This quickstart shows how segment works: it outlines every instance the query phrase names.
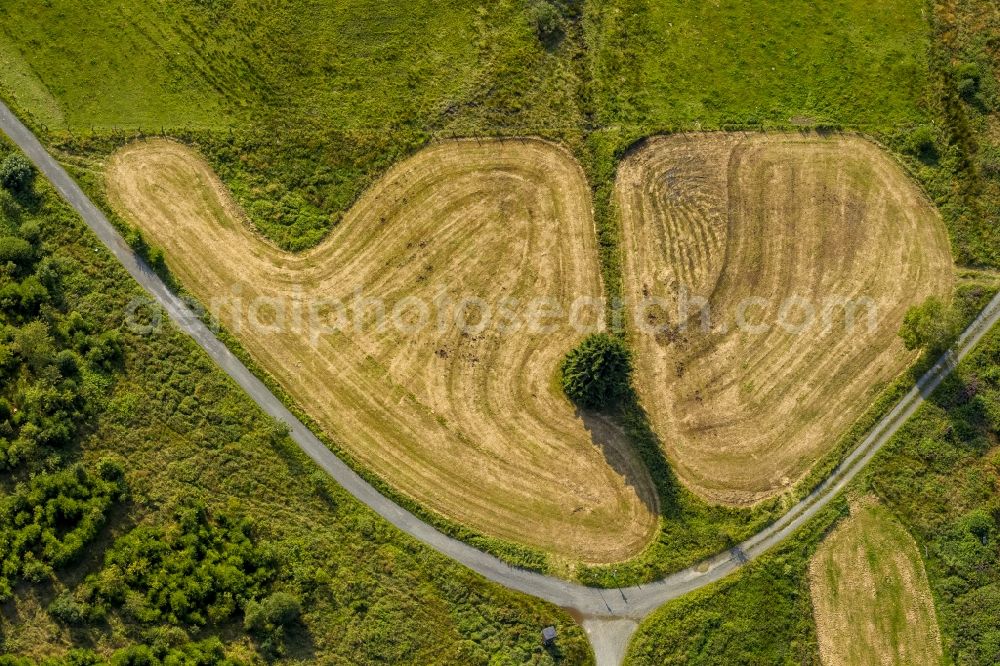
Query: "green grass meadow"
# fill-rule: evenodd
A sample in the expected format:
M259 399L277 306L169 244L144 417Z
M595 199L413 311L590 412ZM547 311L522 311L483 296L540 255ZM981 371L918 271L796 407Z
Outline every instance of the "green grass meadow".
M775 126L832 124L866 130L883 130L923 120L922 98L926 84L929 31L923 15L925 3L913 0L836 0L820 3L803 0L756 0L749 2L726 2L621 0L611 3L595 3L590 39L601 124L627 124L678 129L717 129L729 126Z
M422 0L403 7L371 0L269 3L227 0L132 3L127 9L113 2L78 3L56 0L41 4L0 7L0 58L11 65L0 71L0 93L48 133L50 142L69 151L103 152L110 136L165 132L199 144L262 231L285 248L302 249L317 243L367 184L393 163L435 137L533 134L563 141L588 163L587 134L611 133L612 152L622 152L632 140L666 129L709 129L731 126L793 127L826 124L883 131L924 122L929 32L920 1L866 3L847 0L817 6L804 1L730 3L554 0L561 21L558 35L543 41L536 36L532 16L543 0L507 0L480 6L442 0ZM595 182L608 178L592 169Z
M0 92L49 137L51 143L71 152L100 153L136 132L171 134L200 146L263 232L288 250L316 245L365 186L391 165L435 136L534 133L534 128L567 126L578 132L579 116L570 42L552 52L538 42L525 6L505 1L478 8L462 2L431 1L400 7L373 0L317 2L145 2L126 7L110 2L83 4L59 0L35 6L0 7L0 57L12 64L0 74Z

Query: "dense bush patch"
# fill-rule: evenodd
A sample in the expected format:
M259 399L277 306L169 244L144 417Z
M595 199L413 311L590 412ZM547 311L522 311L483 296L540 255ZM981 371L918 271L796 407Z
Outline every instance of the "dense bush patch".
M207 508L200 502L189 502L176 509L172 521L162 525L138 527L118 539L106 553L101 571L85 579L76 593L84 616L103 618L113 609L119 609L133 621L143 624L165 624L192 627L223 623L265 594L276 575L276 556L251 540L251 526L248 520L224 513L210 518Z
M0 600L10 599L12 584L23 578L36 583L47 580L55 571L78 559L106 522L110 509L125 496L125 485L122 466L114 461L104 459L95 473L78 464L59 472L36 476L0 501Z

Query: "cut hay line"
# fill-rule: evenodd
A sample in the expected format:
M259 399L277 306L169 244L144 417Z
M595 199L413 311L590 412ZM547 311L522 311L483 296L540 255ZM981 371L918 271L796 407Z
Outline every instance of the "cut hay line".
M939 664L943 656L940 635L928 580L915 541L902 525L884 508L868 500L851 507L851 516L824 540L810 562L810 586L822 662L830 666L854 666L888 664Z
M657 528L657 501L653 485L622 434L601 419L580 418L552 379L559 360L583 335L561 320L550 332L463 334L455 325L410 336L389 325L382 330L350 328L320 337L314 347L309 336L286 325L280 333L254 330L228 306L218 316L260 365L349 453L396 488L426 506L487 535L531 545L568 558L594 562L620 561L640 551ZM164 251L171 270L188 290L208 305L217 297L300 299L335 298L350 304L358 290L391 306L411 297L433 304L443 288L456 299L471 295L492 304L507 298L551 297L565 308L575 296L601 297L589 188L578 166L567 153L546 142L461 141L437 144L396 166L355 204L325 243L301 255L287 254L255 236L208 165L188 148L169 141L150 141L125 147L108 163L107 182L111 204Z
M931 294L949 295L954 278L947 237L937 213L892 160L871 144L857 137L824 138L798 135L705 134L662 137L648 141L622 163L615 188L622 217L626 295L632 303L653 303L639 314L633 307L631 326L638 358L636 383L645 409L681 479L701 496L720 503L748 504L790 489L866 409L878 388L899 374L911 360L896 335L906 309ZM856 325L847 333L842 311L832 310L832 327L815 326L800 334L778 327L780 308L792 298L806 299L820 314L830 299L870 299L876 306L875 326L869 330L866 307L859 307ZM750 298L765 299L744 309L746 324L771 324L767 332L755 333L736 326L739 309ZM704 331L697 296L708 300L712 330ZM684 302L689 302L686 328L679 328ZM790 316L783 321L798 324L802 317Z

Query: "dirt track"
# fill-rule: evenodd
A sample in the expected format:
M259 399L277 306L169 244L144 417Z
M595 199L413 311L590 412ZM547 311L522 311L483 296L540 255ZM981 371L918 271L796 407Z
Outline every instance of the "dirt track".
M624 559L640 550L656 530L658 506L650 479L621 434L601 420L579 417L557 388L553 375L561 356L583 336L558 317L553 331L501 333L492 325L480 333L464 334L455 324L439 331L435 311L429 331L416 335L402 334L392 325L355 330L356 317L342 331L318 335L308 319L297 327L290 303L331 297L352 305L356 292L383 299L388 311L408 297L435 304L443 291L456 300L470 295L492 304L510 298L548 297L564 309L577 296L602 297L588 186L579 168L566 151L539 141L452 142L435 145L396 166L346 214L329 239L314 250L298 255L284 253L255 235L207 164L188 148L168 141L148 141L124 148L108 163L107 180L111 203L165 253L172 272L204 303L225 297L219 317L255 358L352 455L399 490L448 517L488 534L536 546L571 559L602 563ZM320 311L324 325L335 326L342 311L330 306ZM412 325L420 316L413 307L400 318ZM236 315L233 299L241 299L243 310ZM248 313L254 298L262 306Z
M631 302L650 304L632 317L631 326L638 357L637 384L645 407L669 457L685 484L712 501L745 505L786 490L812 467L871 403L876 391L911 362L896 335L906 309L932 293L949 296L954 279L948 239L937 213L894 162L873 145L857 137L825 138L795 135L698 134L652 139L625 160L618 175L617 196L623 223L626 294ZM848 328L845 310L835 305L846 297L856 303L854 328ZM704 330L700 297L709 305L708 330ZM808 327L808 306L814 309L814 324Z

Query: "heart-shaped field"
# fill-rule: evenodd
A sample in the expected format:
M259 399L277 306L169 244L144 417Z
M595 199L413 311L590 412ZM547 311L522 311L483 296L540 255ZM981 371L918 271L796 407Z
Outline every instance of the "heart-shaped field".
M555 369L564 353L600 322L602 292L588 183L571 155L546 141L486 141L439 142L393 168L353 206L322 245L302 254L285 253L257 236L210 167L189 148L164 140L130 145L113 156L107 171L108 196L116 208L164 251L171 269L306 411L348 452L399 490L447 517L486 533L592 563L618 561L637 553L656 531L658 506L654 485L623 434L602 419L577 413L559 390ZM895 335L906 309L931 294L949 295L953 276L948 240L935 210L891 159L860 137L700 134L651 139L632 152L619 169L616 192L623 223L624 278L637 359L636 388L668 455L685 484L712 501L743 504L782 492L809 470L911 359Z
M619 169L616 194L623 222L626 294L632 306L631 329L638 358L636 379L642 402L671 462L686 485L710 500L737 504L750 503L786 490L826 453L871 404L875 393L912 361L896 335L906 309L933 294L950 297L954 270L946 231L936 211L895 162L874 145L860 138L789 135L698 134L653 138L632 152Z
M131 144L112 157L105 176L112 205L164 252L170 268L188 290L209 307L265 370L353 457L423 505L486 534L531 545L571 558L594 562L620 561L640 551L658 527L658 500L649 476L622 434L600 419L581 417L561 393L555 377L559 360L603 317L600 305L570 316L543 316L602 295L589 187L580 168L568 152L543 141L459 141L436 144L394 167L350 209L323 244L301 255L283 252L254 234L211 168L189 148L161 140ZM489 310L492 324L481 327Z

